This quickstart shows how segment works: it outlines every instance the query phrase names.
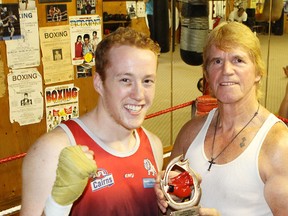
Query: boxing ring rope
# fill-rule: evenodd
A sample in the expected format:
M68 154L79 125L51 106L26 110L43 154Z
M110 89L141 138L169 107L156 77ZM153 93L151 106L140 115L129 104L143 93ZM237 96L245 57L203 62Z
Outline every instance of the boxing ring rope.
M194 102L195 101L191 101L179 105L173 106L173 107L162 110L148 115L144 118L146 119L144 120L156 117L167 113L172 112L179 109L192 105ZM6 163L15 160L20 159L24 157L25 157L26 153L23 153L19 154L11 156L1 159L0 160L0 164Z
M162 110L159 111L151 114L148 114L145 118L145 120L148 119L156 117L167 113L172 112L179 109L192 105L195 101L190 101L188 102L174 106L173 107ZM4 163L5 163L25 157L26 153L19 153L21 154L14 155L4 158L0 159L0 165ZM286 124L288 124L288 119L282 117L278 115L275 115Z
M191 105L195 102L194 101L190 101L179 105L174 106L170 108L166 109L150 114L145 117L145 120L148 119L165 114ZM11 156L1 159L0 160L0 165L12 161L23 158L28 153L22 153L20 154ZM20 210L21 209L21 205L19 205L6 210L0 211L0 216L5 215L11 214Z
M194 99L193 101L191 101L181 104L165 109L154 113L149 114L145 117L145 121L147 119L153 118L179 109L189 106L190 106L195 103ZM21 154L14 155L4 158L0 159L0 165L8 162L23 158L28 153L19 153ZM21 206L22 205L19 205L6 210L0 212L0 216L1 216L7 215L20 210ZM288 119L284 118L280 116L276 115L276 116L286 124L288 125Z
M0 164L9 162L10 161L11 161L22 158L23 157L27 154L25 153L21 153L21 154L10 156L6 158L4 158L0 160Z
M162 115L162 114L166 114L166 113L174 111L178 109L186 107L191 105L195 102L193 101L189 101L191 102L187 102L179 105L174 106L170 108L168 108L164 110L159 111L155 113L150 114L145 117L145 120L151 118Z

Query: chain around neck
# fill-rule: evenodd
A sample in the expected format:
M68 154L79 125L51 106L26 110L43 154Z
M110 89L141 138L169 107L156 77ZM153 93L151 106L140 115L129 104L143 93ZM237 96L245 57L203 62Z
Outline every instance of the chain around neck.
M258 114L259 108L260 108L260 104L258 101L258 106L257 110L252 117L240 131L234 136L231 140L222 150L217 156L213 157L214 146L216 134L217 132L217 128L219 121L219 110L218 113L216 123L214 131L213 139L212 144L212 151L211 160L207 162L209 162L210 163L208 169L209 172L213 164L216 164L215 160L229 147L238 136L252 121Z

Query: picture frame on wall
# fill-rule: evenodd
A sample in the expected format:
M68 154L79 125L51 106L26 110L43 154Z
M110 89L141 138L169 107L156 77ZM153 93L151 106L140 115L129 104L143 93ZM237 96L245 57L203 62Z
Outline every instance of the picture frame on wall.
M66 2L72 2L72 0L39 0L39 3L53 3Z
M18 3L17 4L13 3L15 4L0 4L0 10L1 12L0 17L2 24L0 27L0 40L9 40L20 39L21 37L20 18L19 16Z
M67 21L68 19L67 9L67 5L65 4L56 4L52 5L46 5L46 18L47 22L58 22Z
M284 0L284 8L283 6L284 10L284 13L288 13L288 0Z
M22 10L34 10L36 6L36 4L35 0L19 0L19 9Z
M77 11L77 15L96 14L96 0L76 0Z

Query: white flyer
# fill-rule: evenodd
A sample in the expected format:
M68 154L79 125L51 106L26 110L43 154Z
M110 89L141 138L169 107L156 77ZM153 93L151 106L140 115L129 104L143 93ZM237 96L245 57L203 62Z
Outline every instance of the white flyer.
M21 39L13 40L6 40L7 52L7 59L8 67L14 69L20 68L35 67L40 65L40 49L39 42L38 21L37 10L20 10L19 12L21 32Z
M41 75L36 68L28 68L30 69L25 69L11 70L7 77L8 81L9 104L10 110L10 122L12 123L17 122L21 125L25 125L32 124L40 122L43 116L43 102L42 79Z
M74 68L71 62L70 36L69 25L63 25L61 26L41 27L39 30L40 38L40 42L42 53L42 57L44 77L45 84L48 84L72 80L74 79Z

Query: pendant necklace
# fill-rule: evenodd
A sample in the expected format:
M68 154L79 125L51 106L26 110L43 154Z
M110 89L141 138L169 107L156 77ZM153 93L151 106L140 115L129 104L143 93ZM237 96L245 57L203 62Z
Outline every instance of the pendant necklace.
M219 121L219 111L218 113L215 127L213 139L212 146L212 155L210 160L208 161L209 163L208 171L210 171L213 164L216 164L215 160L223 153L238 136L252 121L258 114L259 109L260 105L258 102L258 106L257 110L252 117L244 127L235 135L232 139L223 149L217 156L213 157L214 144L217 130L217 128Z

